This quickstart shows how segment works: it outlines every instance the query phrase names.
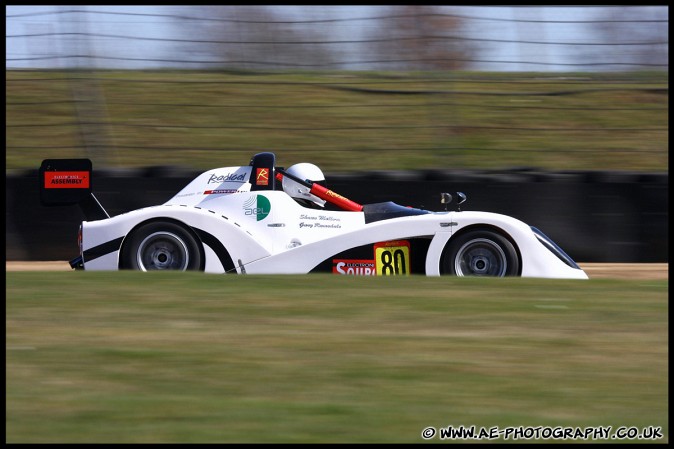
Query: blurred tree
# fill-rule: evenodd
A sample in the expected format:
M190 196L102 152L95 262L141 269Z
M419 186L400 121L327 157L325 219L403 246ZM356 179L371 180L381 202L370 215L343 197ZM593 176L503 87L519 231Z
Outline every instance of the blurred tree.
M445 7L433 5L413 5L399 6L387 7L387 14L393 17L380 23L370 31L368 53L378 61L390 61L381 68L387 69L420 70L451 70L466 69L470 67L470 60L478 50L474 41L467 40L462 36L464 23L460 17L451 15Z
M282 15L283 7L264 5L210 5L180 7L182 15L209 19L203 20L182 21L178 24L191 41L208 41L191 43L186 50L193 57L197 56L201 59L222 61L221 67L237 69L277 69L284 68L303 69L318 69L327 67L335 61L329 45L314 43L327 40L321 28L315 24L309 26L298 22L297 18L287 18ZM213 67L214 63L207 66Z
M602 71L608 68L619 70L630 69L624 64L637 65L634 69L667 69L668 59L668 9L664 7L650 7L617 6L602 8L595 18L590 31L597 36L597 42L613 44L599 47L591 47L586 51L578 53L583 62L610 64L611 63L621 63L614 66L602 66ZM618 45L622 43L642 43L645 45Z

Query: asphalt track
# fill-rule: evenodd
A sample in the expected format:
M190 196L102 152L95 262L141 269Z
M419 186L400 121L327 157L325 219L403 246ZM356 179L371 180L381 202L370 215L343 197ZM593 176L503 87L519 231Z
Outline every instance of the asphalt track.
M632 279L655 280L668 280L668 263L579 263L591 279ZM6 261L6 271L72 271L67 261Z

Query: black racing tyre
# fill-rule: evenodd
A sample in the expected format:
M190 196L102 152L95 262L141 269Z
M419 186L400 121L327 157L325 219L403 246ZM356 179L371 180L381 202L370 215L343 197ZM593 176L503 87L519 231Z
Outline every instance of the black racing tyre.
M495 277L518 276L520 272L520 263L518 254L512 243L505 236L490 230L482 229L470 231L451 240L442 258L441 265L443 273L459 276L490 276Z
M137 228L129 236L122 249L120 268L145 271L164 270L198 270L203 271L204 265L203 247L200 241L186 228L176 223L164 221L157 221L148 223Z

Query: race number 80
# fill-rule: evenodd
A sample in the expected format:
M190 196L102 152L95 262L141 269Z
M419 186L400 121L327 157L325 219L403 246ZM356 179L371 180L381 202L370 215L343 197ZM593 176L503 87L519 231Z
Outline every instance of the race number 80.
M377 275L406 275L410 274L410 245L408 241L404 240L383 242L374 245L376 271Z

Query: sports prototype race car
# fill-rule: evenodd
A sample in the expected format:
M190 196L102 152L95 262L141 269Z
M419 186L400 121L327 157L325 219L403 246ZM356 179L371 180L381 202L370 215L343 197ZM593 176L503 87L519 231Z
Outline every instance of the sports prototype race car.
M560 248L539 230L512 217L500 214L446 209L453 195L440 193L440 202L445 204L445 211L431 211L385 202L361 205L325 188L323 173L314 164L300 163L285 169L276 166L274 153L255 154L248 165L212 169L198 176L164 204L140 209L110 217L91 191L91 161L87 159L53 159L43 161L40 171L40 194L43 205L79 204L87 219L81 223L78 238L81 255L70 261L71 268L88 270L198 270L210 273L265 274L298 274L325 272L347 275L404 275L509 276L587 279L586 273ZM458 192L458 206L466 196Z

